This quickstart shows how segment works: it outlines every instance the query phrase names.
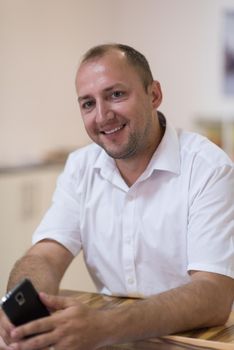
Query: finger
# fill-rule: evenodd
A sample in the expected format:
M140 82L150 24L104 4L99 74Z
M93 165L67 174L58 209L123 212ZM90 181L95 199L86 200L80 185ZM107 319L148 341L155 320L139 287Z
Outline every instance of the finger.
M53 333L46 333L44 334L36 335L30 338L22 340L13 344L11 344L11 350L30 350L47 349L51 349L51 344L54 343L54 339L55 337Z
M3 350L12 350L12 348L11 347L7 346L5 342L4 343L1 337L0 338L0 349Z
M74 305L77 304L77 300L73 298L69 297L56 296L47 294L43 292L40 293L40 298L43 303L50 309L55 311L58 310L64 309L66 308Z
M18 341L26 337L27 337L41 333L48 332L52 331L54 328L54 323L51 315L50 317L45 317L28 323L18 327L15 327L10 333L10 335L13 340L14 341Z
M13 325L5 314L1 313L0 320L1 324L1 328L2 327L7 331L9 331L14 328L14 325Z
M0 327L0 335L3 339L6 344L10 344L12 340L10 336L10 332L14 329L14 326L5 315L1 312L0 319L1 326Z
M1 330L1 336L5 344L8 345L12 342L12 338L10 337L10 333L6 332L3 328L3 330ZM0 348L1 350L1 346Z

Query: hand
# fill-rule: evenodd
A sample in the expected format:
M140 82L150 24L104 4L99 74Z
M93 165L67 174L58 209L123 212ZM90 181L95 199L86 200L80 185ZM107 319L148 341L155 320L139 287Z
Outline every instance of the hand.
M11 332L14 328L14 326L9 320L5 314L1 309L0 312L0 335L6 344L10 344L12 341L12 339L10 335Z
M101 346L105 345L103 341L105 336L105 327L102 327L102 323L104 319L104 311L96 310L80 303L75 298L54 296L43 293L40 293L41 300L51 311L55 311L51 316L43 318L15 328L10 331L10 338L15 342L10 346L16 350L29 350L46 349L53 345L55 350L94 350ZM27 339L22 339L26 336L32 335L34 334L39 334Z

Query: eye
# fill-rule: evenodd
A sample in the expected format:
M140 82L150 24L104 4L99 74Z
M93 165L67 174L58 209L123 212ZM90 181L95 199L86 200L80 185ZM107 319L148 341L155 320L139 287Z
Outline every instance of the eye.
M115 98L119 98L124 96L125 95L123 91L114 91L113 93L112 91L111 97L115 99Z
M81 104L81 108L84 110L90 110L94 105L94 101L92 100L88 100L86 101Z

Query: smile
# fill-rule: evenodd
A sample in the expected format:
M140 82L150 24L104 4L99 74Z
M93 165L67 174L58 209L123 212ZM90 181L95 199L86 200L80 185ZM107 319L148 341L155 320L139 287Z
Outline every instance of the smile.
M109 135L114 133L122 129L122 127L123 129L125 125L126 124L122 125L111 130L107 131L102 131L103 134Z

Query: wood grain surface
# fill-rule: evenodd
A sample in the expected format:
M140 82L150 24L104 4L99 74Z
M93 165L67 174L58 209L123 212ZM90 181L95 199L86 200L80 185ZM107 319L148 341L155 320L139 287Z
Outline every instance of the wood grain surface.
M102 348L102 350L120 349L131 350L135 349L148 350L171 350L204 349L215 349L220 350L227 349L234 350L234 312L232 312L225 326L201 329L174 335L167 336L159 338L146 340L127 344L115 345ZM92 293L68 291L64 290L60 294L75 297L80 301L91 306L92 307L105 309L138 302L140 299L134 299L113 297Z
M202 329L192 331L179 334L130 343L103 347L102 350L133 350L135 349L142 350L209 350L213 349L220 350L234 350L234 312L232 312L228 321L225 326ZM81 302L90 305L91 307L104 309L107 308L118 307L122 305L126 305L132 303L137 303L140 299L134 299L113 297L92 293L62 290L60 295L76 297ZM0 350L5 350L9 349L3 343L0 338ZM68 348L63 350L69 350Z

